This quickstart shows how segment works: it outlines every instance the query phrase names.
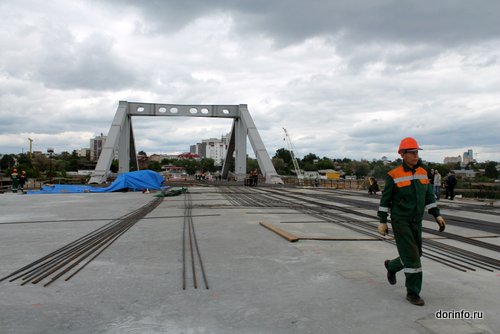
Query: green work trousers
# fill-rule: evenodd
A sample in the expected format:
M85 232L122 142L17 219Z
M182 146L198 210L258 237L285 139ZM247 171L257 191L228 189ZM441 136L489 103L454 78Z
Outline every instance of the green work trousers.
M19 186L19 177L17 176L13 176L11 179L12 182L11 185L12 192L17 193Z
M422 279L423 275L420 258L422 254L422 221L393 221L392 224L393 231L399 255L400 256L390 261L388 266L390 271L397 272L403 270L405 274L406 280L405 285L408 293L419 295L422 287Z

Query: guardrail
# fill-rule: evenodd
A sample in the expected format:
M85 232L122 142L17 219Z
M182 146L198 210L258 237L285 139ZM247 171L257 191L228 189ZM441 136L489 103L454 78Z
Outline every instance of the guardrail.
M351 189L360 190L367 189L366 182L368 181L362 180L348 180L342 179L336 180L314 179L304 178L302 184L303 186L310 187L323 187L337 189ZM295 176L281 176L281 177L285 185L301 185L297 177Z
M500 184L496 183L481 182L477 182L459 181L455 190L455 194L460 194L464 197L470 198L489 199L500 199Z
M455 190L455 194L468 198L489 199L500 199L500 184L491 182L473 182L460 180ZM304 178L302 184L303 186L310 187L323 187L337 189L368 190L368 182L366 179L354 180L347 180L343 179L335 180L329 180L319 179L319 180ZM295 176L282 176L284 184L300 186L299 179ZM378 180L380 190L382 190L385 183L384 180ZM442 186L441 189L442 197L445 193L445 190Z
M11 189L11 186L12 182L10 177L6 177L2 176L1 178L0 176L0 193L1 193L12 190Z

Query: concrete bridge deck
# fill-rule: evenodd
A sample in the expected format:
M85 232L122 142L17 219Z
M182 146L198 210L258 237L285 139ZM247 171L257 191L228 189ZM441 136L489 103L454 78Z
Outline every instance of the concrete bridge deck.
M232 333L454 333L496 333L500 327L500 271L480 269L461 271L423 257L424 283L422 295L426 302L424 307L414 306L405 301L404 275L398 273L398 283L394 286L387 284L383 260L397 255L394 245L329 222L323 222L292 205L276 205L265 199L266 206L253 206L251 201L273 188L232 187L232 192L210 187L193 187L188 189L192 199L192 218L207 276L208 290L201 283L195 290L189 272L186 288L182 289L182 242L185 207L184 195L165 198L159 206L138 222L68 282L62 277L45 288L41 283L21 285L21 280L0 282L0 333ZM155 194L129 193L38 195L0 194L0 278L108 223L150 202ZM338 207L349 208L365 214L364 220L375 228L374 209L379 199L360 192L336 192L319 189L286 189L289 199L298 203L309 194L319 203L337 203ZM444 217L466 217L500 225L500 209L497 203L465 201L441 201ZM448 232L471 237L498 246L500 241L496 232L485 232L449 223ZM450 311L479 312L483 319L437 319L436 314ZM451 240L440 241L500 260L500 253ZM303 239L291 242L260 225L263 220ZM352 214L328 208L333 217L354 220ZM424 226L435 228L435 222L425 221ZM316 204L303 202L313 210ZM429 239L437 236L425 233Z

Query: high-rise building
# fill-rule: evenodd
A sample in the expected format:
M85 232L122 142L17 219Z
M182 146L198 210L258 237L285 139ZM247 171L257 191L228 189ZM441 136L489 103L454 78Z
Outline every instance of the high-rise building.
M90 161L98 161L98 160L107 137L105 136L101 133L102 134L91 139L90 140Z
M474 158L473 151L474 150L470 149L468 151L463 153L463 165L468 165L470 163L475 162Z
M198 154L200 156L204 158L209 158L213 159L216 166L221 166L227 152L228 144L227 139L228 135L223 135L220 139L218 138L203 139L201 143L197 143L196 145L190 145L190 153Z

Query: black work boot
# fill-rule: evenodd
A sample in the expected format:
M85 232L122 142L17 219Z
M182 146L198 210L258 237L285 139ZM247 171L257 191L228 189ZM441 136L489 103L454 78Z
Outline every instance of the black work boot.
M388 282L392 285L395 285L397 281L396 278L396 272L390 271L389 268L389 264L390 260L385 260L384 265L387 270L387 278Z
M419 306L423 306L425 303L423 299L418 295L413 293L408 293L406 298L411 304Z

